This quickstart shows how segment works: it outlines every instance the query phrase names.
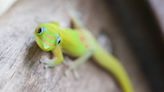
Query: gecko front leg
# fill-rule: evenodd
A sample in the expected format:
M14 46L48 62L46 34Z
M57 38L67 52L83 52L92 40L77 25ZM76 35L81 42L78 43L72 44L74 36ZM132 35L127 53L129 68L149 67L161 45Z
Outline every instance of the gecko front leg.
M53 56L54 56L56 57L52 59L54 60L46 61L41 61L44 65L45 63L45 67L50 67L50 68L60 64L64 61L62 60L64 60L62 51L60 46L57 46L53 51L52 49Z

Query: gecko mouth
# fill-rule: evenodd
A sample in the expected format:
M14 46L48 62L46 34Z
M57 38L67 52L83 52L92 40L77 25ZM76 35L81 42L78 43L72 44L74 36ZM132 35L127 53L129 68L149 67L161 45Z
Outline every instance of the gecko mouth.
M50 44L43 40L44 39L38 39L40 38L36 37L36 42L41 49L45 51L49 51L50 50L54 47L53 44Z
M45 51L49 51L53 49L55 47L54 44L46 43L46 42L42 44L43 47Z

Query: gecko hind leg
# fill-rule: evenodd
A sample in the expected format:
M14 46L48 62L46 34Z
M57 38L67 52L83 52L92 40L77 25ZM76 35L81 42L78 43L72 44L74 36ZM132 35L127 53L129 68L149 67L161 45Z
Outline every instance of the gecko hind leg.
M69 68L67 68L69 69L65 71L65 73L66 77L69 73L70 72L72 71L73 72L76 79L79 79L79 75L78 72L75 71L80 65L85 63L92 55L93 54L93 50L88 50L85 54L74 61L67 64Z
M80 20L82 20L79 18L81 17L76 14L76 16L71 15L70 18L70 27L77 30L84 29L85 28L84 25ZM74 15L75 15L75 14L74 13Z

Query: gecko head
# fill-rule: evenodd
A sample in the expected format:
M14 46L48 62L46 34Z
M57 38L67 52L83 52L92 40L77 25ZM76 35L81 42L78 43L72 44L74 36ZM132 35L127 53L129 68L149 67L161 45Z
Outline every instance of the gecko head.
M49 22L47 23L42 23L38 24L38 25L35 30L34 32L35 38L35 40L38 45L41 49L45 51L49 51L53 49L57 46L60 45L61 41L61 39L58 28L59 28L59 25L55 22Z

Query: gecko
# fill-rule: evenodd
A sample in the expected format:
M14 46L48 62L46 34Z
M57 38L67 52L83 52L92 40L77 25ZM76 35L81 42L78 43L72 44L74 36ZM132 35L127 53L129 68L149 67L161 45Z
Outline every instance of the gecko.
M72 19L72 23L74 24L74 28L64 27L63 27L58 23L60 22L52 21L41 23L39 23L35 29L34 33L36 44L44 51L51 51L54 57L52 60L42 62L43 64L49 67L53 67L60 64L64 61L64 58L63 53L65 53L69 55L78 58L70 65L69 70L77 68L78 66L85 62L90 58L93 58L95 62L108 71L112 74L121 88L123 92L133 92L133 89L132 84L124 68L117 58L110 53L108 52L100 46L96 40L96 39L89 30L81 25L77 19L73 18Z

